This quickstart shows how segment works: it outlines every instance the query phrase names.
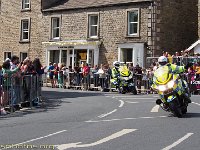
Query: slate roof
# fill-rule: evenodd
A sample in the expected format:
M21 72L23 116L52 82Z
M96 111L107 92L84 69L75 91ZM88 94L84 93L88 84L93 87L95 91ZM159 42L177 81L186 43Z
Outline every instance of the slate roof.
M155 0L58 0L57 2L51 5L52 6L48 8L43 10L44 11L49 11L60 10L77 9L85 8L98 7L106 6L119 5L131 3L144 2L151 2Z

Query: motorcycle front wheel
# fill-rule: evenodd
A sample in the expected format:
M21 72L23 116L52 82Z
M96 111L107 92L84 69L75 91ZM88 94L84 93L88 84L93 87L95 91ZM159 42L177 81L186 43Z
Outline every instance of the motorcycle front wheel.
M182 118L182 112L180 108L178 103L177 102L176 103L177 99L174 99L173 101L169 103L169 107L172 112L176 117L181 118Z

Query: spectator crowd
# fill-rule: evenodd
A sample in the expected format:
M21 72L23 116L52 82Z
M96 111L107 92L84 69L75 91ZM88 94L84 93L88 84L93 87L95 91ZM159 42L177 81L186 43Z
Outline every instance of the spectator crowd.
M25 58L22 62L19 61L19 57L13 55L11 59L7 58L0 67L0 106L1 110L0 112L4 114L8 112L7 107L8 106L12 105L15 110L21 109L20 102L25 101L30 101L31 89L32 82L30 78L31 75L37 75L37 84L42 82L42 74L47 73L48 80L49 80L52 88L65 88L67 87L66 83L68 83L68 87L74 86L79 87L83 86L84 90L89 90L92 82L93 87L101 87L102 90L110 88L110 82L112 71L111 67L107 64L98 65L91 67L87 63L83 63L81 67L76 67L68 66L68 67L61 63L56 63L50 62L48 67L43 67L41 63L39 58L35 58L32 62L29 57ZM156 58L152 58L151 63L147 68L143 68L137 64L134 67L133 63L127 63L127 66L130 72L132 72L134 76L133 79L138 90L138 93L140 93L143 86L147 94L150 93L150 89L151 83L153 76L155 70L159 67ZM191 57L186 50L186 52L181 51L181 53L176 52L175 55L172 55L167 52L163 52L163 55L167 57L169 61L169 63L173 63L179 65L186 65L188 62L193 64L186 72L189 81L199 80L200 76L200 61L198 53ZM42 86L38 86L39 88Z
M13 55L11 59L7 58L0 67L0 106L1 110L0 112L1 114L5 114L12 110L15 111L15 110L19 110L21 107L20 103L24 101L30 101L31 93L32 77L33 75L37 75L37 85L41 80L41 76L44 72L45 67L43 67L39 59L40 58L36 58L32 61L27 57L21 62L19 61L19 57ZM40 89L40 86L37 87Z

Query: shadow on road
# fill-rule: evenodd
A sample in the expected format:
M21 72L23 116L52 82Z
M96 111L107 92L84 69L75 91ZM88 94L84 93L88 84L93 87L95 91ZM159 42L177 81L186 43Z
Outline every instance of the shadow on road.
M200 113L188 113L184 115L184 118L200 118Z
M102 93L86 92L71 91L64 90L60 91L56 91L51 89L45 89L42 93L43 97L42 99L43 101L36 107L23 109L19 111L17 111L13 113L8 114L4 116L1 116L0 114L0 120L5 119L7 119L13 117L22 117L29 114L45 112L52 111L58 109L58 107L62 105L62 103L73 103L66 99L71 98L73 98L73 100L76 100L76 98L81 97L89 97L93 96L93 97L102 95ZM64 99L66 100L61 100Z
M86 92L70 91L65 90L67 91L48 91L46 90L42 92L43 96L44 96L51 99L56 99L71 98L86 97L99 96L103 94L101 93L97 93L99 92L93 93L95 92Z

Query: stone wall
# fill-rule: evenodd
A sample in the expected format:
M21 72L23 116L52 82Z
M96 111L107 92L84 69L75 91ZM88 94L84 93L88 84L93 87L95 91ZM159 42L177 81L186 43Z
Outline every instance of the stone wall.
M22 0L1 0L2 4L1 5L1 44L0 49L1 55L0 62L4 61L3 60L3 56L4 52L8 52L8 51L12 52L12 55L20 55L20 52L28 52L28 55L33 59L36 57L42 57L41 53L42 49L41 41L42 41L41 37L43 32L42 23L41 2L39 1L32 0L31 3L31 10L26 11L22 11L21 4ZM23 19L24 18L30 18L31 22L30 33L30 42L20 42L20 37L21 19Z
M159 28L159 32L157 32L157 41L156 45L158 45L159 46L156 53L160 55L163 51L167 51L173 54L177 51L185 50L187 48L194 42L198 39L197 32L197 0L166 0L158 0L156 1L161 4L158 6L157 17L157 28Z

